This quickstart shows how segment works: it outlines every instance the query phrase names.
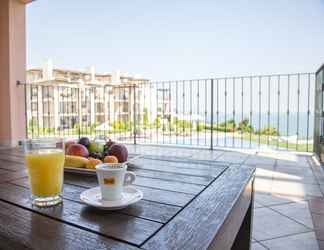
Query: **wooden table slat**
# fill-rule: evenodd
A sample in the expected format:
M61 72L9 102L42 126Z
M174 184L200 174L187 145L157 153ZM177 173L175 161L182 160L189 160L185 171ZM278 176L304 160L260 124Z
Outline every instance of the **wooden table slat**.
M8 201L12 203L51 217L73 225L79 227L87 228L88 230L133 244L139 245L158 230L163 224L135 217L122 214L94 209L82 204L68 200L64 200L63 206L58 206L54 208L39 208L32 206L29 199L30 193L26 188L11 184L2 184L0 187L0 199Z
M224 166L218 166L216 167L211 165L209 166L204 165L204 167L202 168L194 168L195 165L193 164L190 165L190 168L185 167L181 167L181 164L176 164L173 162L167 162L159 161L155 162L154 160L144 159L138 159L133 162L134 166L130 166L128 170L131 170L135 168L149 170L154 170L176 174L182 174L191 176L208 177L216 177L221 173L224 168Z
M142 200L137 203L124 209L123 209L116 212L134 216L155 221L165 223L175 215L180 209L180 207L157 203L158 202L153 202L146 200ZM69 199L73 201L80 202L79 196L82 191L86 190L86 188L72 185L68 184L64 184L64 190L63 195L65 199ZM24 179L19 179L15 181L9 182L14 184L29 188L29 183L27 178L22 178Z
M13 162L12 161L0 160L0 168L3 169L11 171L17 171L26 169L25 165L21 163Z
M138 249L137 247L111 239L103 237L94 233L83 230L54 220L10 204L0 201L0 219L1 223L0 228L0 249L6 250L19 249L96 249L133 250Z
M239 168L235 166L229 168L199 196L195 198L192 202L167 224L154 236L142 246L146 249L173 249L177 247L184 249L207 249L209 245L216 235L216 233L221 227L236 201L248 183L251 179L255 169L251 167Z
M182 193L171 191L152 188L141 186L136 186L144 193L144 199L147 200L171 205L180 206L184 206L195 196L191 194ZM97 186L98 184L96 176L84 176L80 177L80 176L75 174L65 173L65 182L69 184L76 185L89 188Z
M0 152L0 160L3 160L13 162L24 164L25 162L25 160L23 156L16 156L8 154L1 154Z
M9 171L6 173L1 174L0 177L0 183L9 182L9 181L18 179L23 178L28 176L27 171L25 168L24 170L20 170L15 172L11 172Z
M202 185L208 185L214 178L210 176L204 176L204 177L188 175L179 174L175 174L162 171L150 170L143 169L137 168L131 168L130 170L136 172L134 173L138 176L147 177L158 179L167 180L177 181L185 183L197 184Z

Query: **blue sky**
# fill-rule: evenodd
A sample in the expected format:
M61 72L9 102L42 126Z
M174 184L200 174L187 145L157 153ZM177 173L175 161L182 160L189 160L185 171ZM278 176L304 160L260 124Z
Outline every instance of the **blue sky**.
M27 6L27 67L40 67L46 58L52 58L56 67L74 69L84 69L90 65L95 65L98 71L105 72L119 70L142 75L147 78L159 80L166 79L185 79L210 77L276 73L313 72L324 62L324 0L278 0L270 1L256 0L202 1L182 0L174 1L124 0L118 1L96 0L91 1L63 0L38 0Z

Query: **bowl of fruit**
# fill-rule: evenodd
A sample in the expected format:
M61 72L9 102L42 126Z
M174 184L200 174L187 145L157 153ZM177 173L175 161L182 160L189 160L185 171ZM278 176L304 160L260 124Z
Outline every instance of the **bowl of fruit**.
M82 137L78 140L71 140L65 143L65 164L64 168L66 172L89 173L95 173L95 169L98 164L105 163L120 163L129 162L140 156L138 155L129 155L127 148L124 144L117 143L111 140L99 140L95 139L91 140L87 137Z

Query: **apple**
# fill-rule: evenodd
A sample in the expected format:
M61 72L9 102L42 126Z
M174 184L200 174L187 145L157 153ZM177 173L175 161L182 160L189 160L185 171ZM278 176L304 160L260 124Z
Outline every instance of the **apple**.
M76 141L72 140L66 142L65 143L64 147L65 145L64 149L65 147L65 152L67 152L67 148L71 145L76 144Z
M69 155L79 156L87 158L89 155L89 153L87 149L84 145L78 144L74 144L70 145L67 149L66 154Z

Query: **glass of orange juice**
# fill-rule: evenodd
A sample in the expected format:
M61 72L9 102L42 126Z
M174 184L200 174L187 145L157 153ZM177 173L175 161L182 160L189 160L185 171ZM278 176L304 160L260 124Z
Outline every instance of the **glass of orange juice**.
M64 143L62 139L51 138L49 139L35 139L27 140L23 143L24 147L26 164L28 172L29 180L32 196L32 204L41 207L46 207L56 205L62 202L62 196L61 198L63 184L64 168L64 162L65 158L64 151Z

